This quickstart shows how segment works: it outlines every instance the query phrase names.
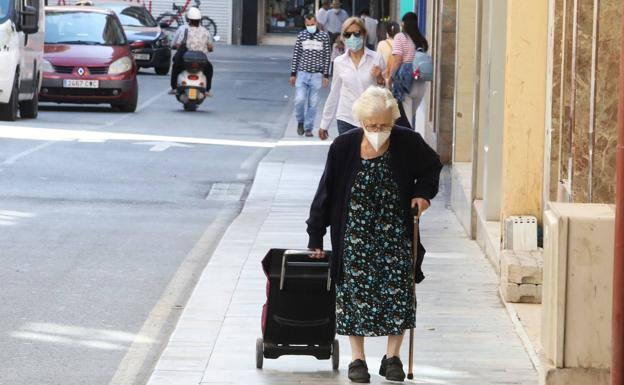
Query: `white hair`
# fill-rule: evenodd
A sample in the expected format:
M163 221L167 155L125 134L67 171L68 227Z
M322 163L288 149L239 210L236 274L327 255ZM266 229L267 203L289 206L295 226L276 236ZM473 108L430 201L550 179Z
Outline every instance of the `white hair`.
M399 108L396 100L390 91L386 88L375 86L370 86L354 103L352 109L352 114L356 121L361 122L367 119L373 118L390 110L392 114L392 122L396 121L400 116Z

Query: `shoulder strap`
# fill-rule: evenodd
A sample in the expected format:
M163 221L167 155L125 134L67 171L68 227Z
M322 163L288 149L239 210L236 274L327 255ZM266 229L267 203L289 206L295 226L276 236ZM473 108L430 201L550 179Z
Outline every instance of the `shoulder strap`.
M182 44L186 44L188 36L188 30L189 32L188 27L189 29L188 25L185 29Z

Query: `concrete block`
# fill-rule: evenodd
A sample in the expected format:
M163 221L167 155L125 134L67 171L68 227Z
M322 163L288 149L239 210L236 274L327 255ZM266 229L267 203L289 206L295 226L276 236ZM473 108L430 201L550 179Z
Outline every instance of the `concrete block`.
M536 284L527 284L505 283L501 282L501 291L503 298L506 302L519 303L541 303L542 297L542 285Z
M610 370L606 368L584 368L576 367L560 368L554 367L551 362L540 356L540 363L543 370L539 371L543 374L539 380L539 385L610 385Z
M501 254L501 283L531 284L542 284L543 276L543 254L541 250L537 251L523 251L503 250Z

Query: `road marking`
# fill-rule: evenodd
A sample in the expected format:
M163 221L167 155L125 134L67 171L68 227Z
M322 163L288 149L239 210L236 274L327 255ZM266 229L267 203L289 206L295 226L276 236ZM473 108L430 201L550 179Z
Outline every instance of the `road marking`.
M122 115L103 125L105 127L111 127L141 111L150 105L154 102L159 98L164 95L169 91L167 89L156 94L139 106L137 108L135 112L126 113Z
M144 384L153 372L153 368L161 353L169 342L169 332L173 332L176 324L209 259L226 229L237 215L239 211L227 210L221 210L215 219L206 229L191 251L186 256L157 303L150 313L121 362L108 385L135 385ZM156 341L151 344L146 344L145 341Z
M86 140L90 141L97 140L105 141L109 140L124 141L142 141L165 142L173 142L189 144L198 144L243 147L265 148L286 147L329 146L333 142L329 141L298 139L300 140L260 141L237 140L171 136L99 131L76 130L60 129L51 129L23 126L19 127L3 125L0 125L0 138L21 139L56 141L77 141Z
M205 199L207 200L228 201L240 201L244 192L245 188L245 183L214 183L211 188Z
M194 146L190 145L184 144L173 142L137 142L132 144L141 145L145 145L150 146L152 147L148 150L150 151L155 152L161 152L166 150L171 147L177 147L190 148Z
M13 164L18 160L33 153L45 148L55 143L54 141L50 141L43 143L22 152L15 155L4 160L2 164L7 164L5 165Z
M170 89L166 89L158 93L139 106L136 111L136 112L140 112L141 111L150 105L154 102L159 98L164 95L168 94L169 90Z

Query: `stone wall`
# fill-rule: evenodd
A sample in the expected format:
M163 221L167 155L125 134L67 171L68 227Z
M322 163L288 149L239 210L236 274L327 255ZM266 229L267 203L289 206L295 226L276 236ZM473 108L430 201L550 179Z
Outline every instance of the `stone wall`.
M554 0L554 5L551 30L553 42L551 127L549 195L550 199L576 202L609 203L614 201L615 189L615 159L617 135L617 112L620 45L620 15L623 7L619 0L584 1L574 0Z

